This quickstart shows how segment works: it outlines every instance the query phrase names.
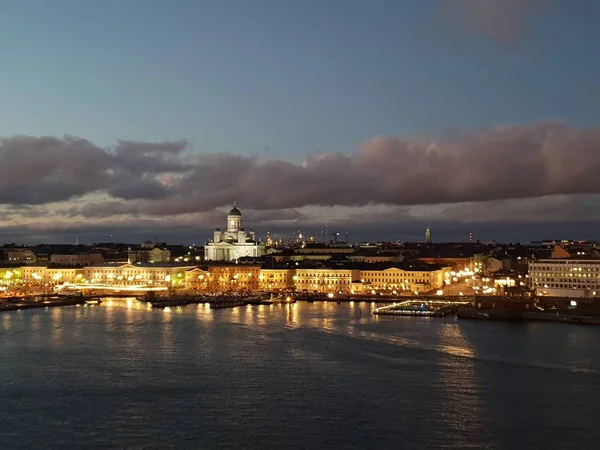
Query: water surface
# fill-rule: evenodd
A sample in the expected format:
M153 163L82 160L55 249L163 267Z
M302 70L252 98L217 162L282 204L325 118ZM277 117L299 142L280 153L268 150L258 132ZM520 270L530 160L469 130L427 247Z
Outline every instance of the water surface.
M308 449L517 448L596 449L600 440L600 328L550 323L507 324L447 319L371 316L368 304L302 303L284 306L259 306L213 311L200 304L165 311L148 309L141 302L114 299L97 306L20 311L0 314L0 429L3 449L48 448L212 449L223 448L264 449Z

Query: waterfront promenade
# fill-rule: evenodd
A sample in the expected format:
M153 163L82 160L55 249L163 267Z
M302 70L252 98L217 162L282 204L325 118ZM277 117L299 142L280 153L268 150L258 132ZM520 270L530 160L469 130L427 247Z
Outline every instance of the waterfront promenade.
M233 293L216 293L200 295L196 293L161 295L139 295L133 298L143 302L154 308L178 307L197 304L206 304L212 309L224 309L250 305L290 304L299 301L310 303L322 302L342 304L349 303L366 303L370 305L368 309L372 314L382 316L444 317L450 315L455 315L460 319L471 319L489 321L541 321L588 325L600 325L600 306L591 306L575 308L542 308L537 305L530 310L531 300L512 302L513 306L517 305L521 309L507 308L502 301L498 307L485 297L449 296L405 296L339 295L333 296L325 294L291 293L275 296L265 294ZM133 297L129 295L111 295L106 293L101 295L81 295L59 296L50 294L27 297L4 298L0 304L0 313L28 309L71 306L95 302L106 297Z

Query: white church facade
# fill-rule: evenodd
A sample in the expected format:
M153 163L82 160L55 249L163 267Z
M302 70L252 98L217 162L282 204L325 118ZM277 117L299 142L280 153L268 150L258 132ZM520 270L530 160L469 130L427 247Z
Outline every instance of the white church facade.
M265 243L257 242L255 233L252 231L246 232L242 225L242 214L236 206L234 201L233 207L229 212L227 219L227 226L226 231L222 231L218 227L214 232L213 240L209 241L205 246L204 252L206 261L235 261L243 257L260 257L265 255Z

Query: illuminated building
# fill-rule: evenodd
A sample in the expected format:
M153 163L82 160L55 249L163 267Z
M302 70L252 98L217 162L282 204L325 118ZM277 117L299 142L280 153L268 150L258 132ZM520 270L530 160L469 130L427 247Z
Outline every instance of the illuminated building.
M19 284L22 279L22 268L6 267L8 268L0 268L0 284L7 285Z
M425 232L425 235L426 243L429 244L431 243L431 229L429 228L427 228Z
M65 283L88 284L92 290L94 284L117 286L166 286L184 288L186 281L186 272L196 268L195 266L180 266L164 264L107 264L90 265L82 268L42 266L25 266L21 268L21 276L23 281L33 284L56 284Z
M202 290L208 290L210 283L211 274L209 272L202 269L197 267L187 270L185 273L185 289Z
M295 283L297 278L295 273L295 269L283 268L276 268L268 269L262 268L259 277L261 290L281 290L294 288Z
M208 287L211 291L224 291L233 290L237 291L242 290L255 291L259 289L261 269L259 265L223 264L209 265L210 283Z
M321 268L296 268L296 277L294 285L296 290L303 291L313 291L331 293L351 293L353 280L354 281L359 279L359 269Z
M89 283L124 285L156 285L163 286L184 287L185 283L185 272L194 268L197 266L177 266L169 264L157 264L150 263L146 264L103 264L84 267L84 278Z
M242 226L242 214L234 203L233 207L229 212L227 219L227 226L226 231L221 231L218 227L214 232L213 240L209 242L205 245L205 261L235 261L243 257L260 257L265 255L265 247L264 243L257 242L254 231L246 232Z
M407 291L424 293L444 287L445 283L445 278L448 268L441 269L417 270L406 270L394 267L390 267L382 270L360 270L360 279L364 287L368 289L388 291Z
M23 266L21 269L21 277L24 282L36 285L65 283L63 282L74 283L80 281L83 277L83 273L84 271L82 267L59 267L37 266Z
M535 289L538 295L562 297L591 297L600 293L600 259L542 259L528 263L529 271L530 286Z

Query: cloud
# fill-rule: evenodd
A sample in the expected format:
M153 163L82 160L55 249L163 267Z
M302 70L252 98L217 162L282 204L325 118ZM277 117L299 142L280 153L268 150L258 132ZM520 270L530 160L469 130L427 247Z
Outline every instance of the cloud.
M452 25L464 30L481 35L510 48L518 46L530 31L536 19L550 12L561 3L566 3L565 0L439 0L439 14Z
M140 143L120 141L113 151L101 148L84 139L73 137L62 138L18 136L0 139L0 204L28 204L32 205L65 200L95 192L113 190L115 196L125 198L144 197L156 198L158 190L168 190L153 176L170 172L183 172L191 168L181 154L185 147L184 142L148 143Z
M541 122L530 125L501 125L473 132L454 133L439 140L376 137L366 143L354 154L322 153L309 156L303 164L231 154L193 154L186 152L184 143L120 143L115 150L100 148L83 139L73 138L27 137L7 138L0 140L0 203L14 206L40 205L76 199L88 199L71 205L62 211L72 216L113 215L121 214L163 216L211 211L235 200L247 209L262 210L280 210L316 206L361 206L376 204L404 206L514 199L556 195L600 193L600 128L579 129L555 122ZM101 196L102 202L90 201L89 195Z
M437 219L467 223L500 222L511 223L543 223L556 222L567 223L575 221L582 222L600 222L600 211L597 207L600 201L600 195L561 195L515 200L500 200L476 203L465 203L450 205L440 205L440 211L437 215Z
M199 230L206 240L210 235L210 229L223 225L224 215L234 199L241 206L247 228L302 230L314 234L326 224L340 232L381 226L401 230L400 224L464 223L481 224L485 222L600 221L595 206L600 198L600 128L577 128L556 122L541 122L528 125L498 125L483 130L454 132L439 139L415 139L379 136L365 143L353 154L333 153L311 153L302 164L269 158L222 153L191 153L184 141L159 143L121 142L110 148L101 148L82 138L18 137L0 139L0 229L24 229L40 234L124 227L163 230Z

